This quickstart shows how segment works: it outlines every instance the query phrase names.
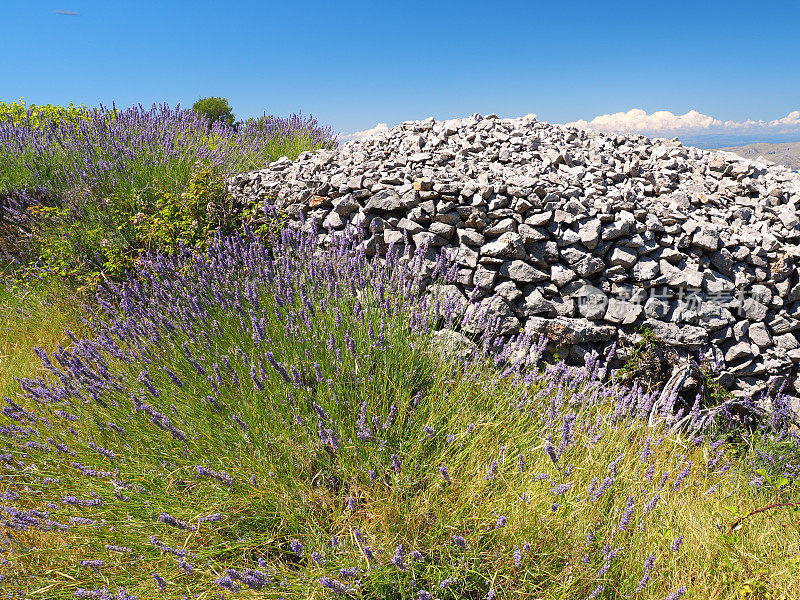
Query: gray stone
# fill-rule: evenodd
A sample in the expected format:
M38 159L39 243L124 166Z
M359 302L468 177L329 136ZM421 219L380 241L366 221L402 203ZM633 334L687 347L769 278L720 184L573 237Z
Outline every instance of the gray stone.
M718 296L722 296L733 292L735 288L734 284L731 280L717 272L712 270L706 271L703 283L703 290L709 294Z
M470 268L475 268L478 263L478 253L466 246L460 246L455 248L451 247L442 249L448 260L452 261L456 264Z
M485 243L485 237L480 233L471 229L456 229L456 238L459 244L463 244L480 247Z
M762 348L764 348L772 344L772 338L765 324L761 322L758 322L751 324L748 330L749 340Z
M729 364L739 362L746 359L750 359L752 356L752 352L750 344L745 342L739 342L730 347L725 354L725 362Z
M673 323L666 323L653 319L649 319L643 324L650 328L657 339L667 345L677 347L687 348L696 350L706 343L708 338L708 334L703 328L690 325L679 326Z
M403 233L399 231L393 230L385 230L383 233L383 239L385 244L389 245L393 244L396 245L405 243L405 237Z
M655 297L651 297L645 302L644 309L645 313L648 318L662 320L666 319L670 309L669 303L664 301L665 300Z
M510 335L518 332L520 328L520 321L513 313L513 311L505 300L497 295L468 306L462 327L466 332L476 334L482 332L489 326L496 326L499 334L504 335Z
M523 315L527 317L533 315L552 312L553 308L552 304L544 298L540 290L539 289L535 289L526 294L520 308Z
M522 259L526 258L527 254L519 234L512 232L503 233L496 241L483 245L481 249L481 254L487 256L492 257L512 259Z
M432 343L437 353L442 356L455 358L456 360L465 361L475 356L479 350L479 347L462 333L448 329L436 331L432 334Z
M604 316L604 320L617 324L628 325L633 323L641 316L643 308L641 304L618 300L614 298L609 298L607 310Z
M662 274L665 278L667 285L680 288L687 288L698 289L702 288L704 277L704 273L696 269L689 266L682 268L669 265L669 263L662 261L660 264L660 269Z
M455 226L440 222L434 222L428 228L429 232L439 236L449 241L452 239L455 232Z
M751 297L746 298L742 304L741 311L748 320L752 322L755 321L762 321L765 319L767 312L767 307Z
M619 265L628 269L636 263L637 259L637 254L629 249L621 247L615 247L610 256L610 264L613 266Z
M419 233L425 229L418 223L407 218L403 218L397 223L396 228L401 231L407 231L409 235L413 235Z
M548 276L545 272L541 271L528 263L520 260L514 260L514 261L503 263L500 269L500 275L513 280L525 283L530 283L547 280Z
M800 321L796 319L781 315L777 315L769 321L768 325L773 334L778 335L794 331L800 329Z
M385 211L389 212L403 209L405 205L401 197L392 189L387 188L376 193L369 199L365 206L365 212L372 213L379 211Z
M600 258L590 255L586 255L573 266L578 275L585 278L603 271L605 264Z
M573 270L558 263L551 265L550 279L556 286L560 288L569 283L577 278L577 274Z
M336 211L331 211L323 221L322 226L325 230L330 229L338 230L344 227L345 222L340 215Z
M788 333L776 336L775 335L774 341L775 345L781 348L788 350L793 350L800 347L800 343L798 343L797 337L791 333Z
M608 297L600 290L591 286L586 286L582 291L574 296L577 306L578 313L585 318L593 320L602 319L606 313L609 301Z
M517 230L521 237L523 242L526 246L550 239L546 232L526 224L520 224Z
M705 228L701 228L696 231L692 237L692 244L699 247L705 251L712 252L716 251L719 245L719 238L717 233Z
M578 234L582 244L586 247L590 249L596 248L600 240L601 235L602 223L596 219L591 219L580 226Z
M346 194L338 198L333 201L333 211L343 217L346 217L357 211L360 207L360 205L356 199L350 194Z
M530 226L535 227L539 227L547 225L552 219L553 215L553 211L547 211L539 213L535 213L531 215L525 219L525 223Z
M495 293L505 299L510 305L524 295L513 281L505 281L496 285L494 288Z
M557 345L566 344L575 344L599 342L605 342L614 339L617 331L616 327L591 323L581 319L558 317L550 319L539 317L532 317L527 320L525 327L525 333L532 336L545 335L553 343Z
M485 228L483 232L487 237L497 237L505 233L517 231L517 224L515 220L510 218L500 220L496 223Z
M659 263L656 261L649 258L642 258L632 267L632 275L634 280L638 282L648 282L654 280L660 273Z
M433 233L424 231L412 236L413 242L417 247L421 247L425 246L430 247L440 247L447 244L447 240Z
M479 288L487 290L492 288L497 278L497 271L492 269L487 268L482 265L478 265L475 271L473 279L473 284Z

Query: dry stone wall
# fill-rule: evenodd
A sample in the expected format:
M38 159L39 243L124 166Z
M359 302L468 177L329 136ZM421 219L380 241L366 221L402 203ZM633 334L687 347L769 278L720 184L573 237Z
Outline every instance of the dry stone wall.
M301 154L294 163L284 157L263 170L236 175L229 180L229 190L243 205L259 199L286 211L292 220L318 223L322 232L362 231L367 253L384 253L391 244L406 250L428 247L427 268L432 270L437 252L443 251L458 267L453 295L472 297L501 322L503 333L546 334L571 361L581 362L586 352L633 340L645 325L663 345L679 353L701 355L719 367L719 381L743 397L785 384L789 393L797 394L797 365L800 361L800 219L800 175L787 168L684 146L675 140L605 134L541 122L530 116L518 119L473 115L465 119L410 121L361 141L350 142L337 149Z

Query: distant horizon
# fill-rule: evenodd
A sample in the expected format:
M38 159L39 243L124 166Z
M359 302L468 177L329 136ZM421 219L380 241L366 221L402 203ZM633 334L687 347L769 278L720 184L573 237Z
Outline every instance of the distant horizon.
M800 131L793 133L771 133L767 131L740 134L723 132L711 133L668 131L664 132L628 131L619 133L641 134L653 138L678 138L684 145L697 147L703 149L714 149L763 143L770 144L793 143L800 142ZM164 105L173 108L190 108L194 101L188 102L177 102L173 104L166 101L149 103L137 102L127 105L112 101L102 106L110 107L113 105L120 109L142 105L145 110L155 106ZM42 105L51 103L30 101L23 97L15 99L8 99L0 98L0 102L10 103L24 101L26 105ZM362 132L335 132L344 140L351 138L357 139ZM268 114L265 111L259 114L236 115L237 119L242 121ZM553 124L562 124L574 125L574 123L559 123L536 116L538 120ZM100 103L96 106L72 101L76 106L84 105L88 108L99 107ZM464 118L476 113L471 113L458 116L452 116L447 118ZM502 118L518 118L525 115L509 116L498 115ZM409 121L421 121L428 117L405 119ZM274 116L287 117L300 112ZM328 124L320 121L320 125L327 126ZM399 121L391 126L398 125L404 121ZM384 122L378 125L389 127ZM437 118L436 120L446 120L446 118ZM69 105L68 101L61 105Z

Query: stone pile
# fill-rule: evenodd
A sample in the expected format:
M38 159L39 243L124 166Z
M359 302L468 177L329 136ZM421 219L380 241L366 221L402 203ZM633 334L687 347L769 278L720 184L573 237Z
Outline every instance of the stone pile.
M427 245L432 270L436 253L443 251L458 267L454 291L464 299L471 295L500 320L503 333L547 334L561 355L580 363L588 351L603 351L615 341L624 350L646 326L662 344L680 354L699 354L719 368L719 381L740 396L752 395L786 383L791 394L797 392L796 366L800 361L800 219L800 176L787 168L684 146L676 140L606 134L540 122L531 116L518 119L474 115L465 119L412 121L333 150L302 153L295 162L282 158L263 170L230 177L229 192L244 205L261 199L288 213L292 220L316 221L324 236L350 229L363 231L367 253L384 253L391 244L409 250Z

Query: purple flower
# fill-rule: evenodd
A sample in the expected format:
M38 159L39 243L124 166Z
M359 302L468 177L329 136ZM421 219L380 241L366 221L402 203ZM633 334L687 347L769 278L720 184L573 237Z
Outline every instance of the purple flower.
M505 527L507 523L507 517L505 516L501 516L497 518L496 529L501 529Z
M447 466L441 466L439 470L441 476L444 481L449 483L451 481Z
M165 580L157 573L153 573L152 576L161 590L164 591L166 590L167 584Z
M343 595L348 594L351 590L347 586L340 582L336 580L329 577L323 577L318 581L322 587L334 592L337 595Z
M220 513L216 513L206 516L202 516L197 519L198 523L207 522L216 522L221 520L225 517Z
M497 476L498 462L495 460L493 460L489 468L487 475L485 476L485 480L495 480Z
M673 489L678 490L683 480L689 475L693 462L689 461L685 468L680 471L676 477L675 481L673 483Z
M466 540L461 536L459 535L453 535L452 539L453 539L454 543L462 550L466 550L467 546Z
M298 540L294 539L290 541L290 547L295 554L299 557L303 556L304 549L302 545Z
M515 545L513 555L514 562L516 567L519 568L521 567L522 559L522 553L519 547Z
M439 585L442 590L446 589L448 587L454 583L455 583L456 579L454 578L447 578L443 580L442 580Z
M401 471L401 463L399 458L396 454L392 454L391 456L392 462L392 467L394 471L394 472L399 474Z
M233 592L240 591L241 587L234 583L233 579L229 576L225 576L217 579L215 582L218 586Z
M587 598L587 600L595 600L604 590L605 589L603 584L598 584L596 587L590 594Z
M626 530L629 525L634 511L635 505L635 499L631 496L627 498L626 507L618 527L621 530Z
M558 457L556 453L555 449L549 439L545 444L545 451L551 459L553 463L557 465L558 461Z
M665 600L678 600L682 598L686 591L686 588L687 587L683 586L677 590L666 597Z
M574 483L575 482L568 482L570 483L560 484L551 488L551 493L556 496L559 496L564 494L570 490Z
M179 567L187 573L192 573L194 570L194 566L186 561L183 557L180 557L178 561L179 565Z
M391 561L394 566L401 570L407 570L408 567L404 561L404 556L403 545L401 544L397 546L395 554Z
M670 548L674 553L678 552L682 544L684 537L683 535L679 535L671 544Z
M650 575L654 565L655 557L653 554L649 555L644 564L644 574L634 591L634 593L639 593L645 588L648 583L650 579Z
M188 529L192 528L187 522L181 521L170 515L166 513L161 513L159 516L159 520L164 523L180 529Z
M223 483L230 486L234 483L232 478L226 472L222 471L219 472L211 470L203 466L196 466L196 471L199 475L203 476L212 477Z

